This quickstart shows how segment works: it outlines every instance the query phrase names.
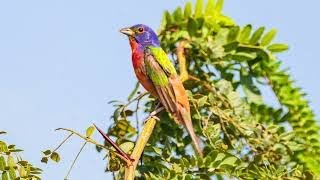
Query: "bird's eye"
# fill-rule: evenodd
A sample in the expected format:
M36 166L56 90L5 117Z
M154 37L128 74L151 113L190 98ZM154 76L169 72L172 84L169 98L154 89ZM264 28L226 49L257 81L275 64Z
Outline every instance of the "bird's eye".
M139 29L138 27L138 32L142 33L144 30L141 26Z

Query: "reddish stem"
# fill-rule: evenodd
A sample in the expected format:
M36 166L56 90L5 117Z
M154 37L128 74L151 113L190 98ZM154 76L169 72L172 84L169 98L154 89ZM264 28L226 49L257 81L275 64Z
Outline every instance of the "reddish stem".
M131 158L115 143L110 137L109 137L105 134L103 130L98 127L94 124L93 124L95 127L103 137L111 146L115 148L118 153L126 159L132 162L135 160Z

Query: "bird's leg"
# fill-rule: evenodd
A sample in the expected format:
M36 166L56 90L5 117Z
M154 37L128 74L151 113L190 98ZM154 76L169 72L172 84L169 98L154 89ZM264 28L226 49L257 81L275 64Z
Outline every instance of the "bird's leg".
M159 102L156 106L156 109L149 114L151 115L148 116L144 122L144 123L148 121L150 118L154 118L155 120L160 121L160 120L156 115L162 111L163 109L164 111L164 107L159 105L161 105Z
M161 103L158 98L157 100L156 98L155 103L156 104L154 109L158 109L161 105Z

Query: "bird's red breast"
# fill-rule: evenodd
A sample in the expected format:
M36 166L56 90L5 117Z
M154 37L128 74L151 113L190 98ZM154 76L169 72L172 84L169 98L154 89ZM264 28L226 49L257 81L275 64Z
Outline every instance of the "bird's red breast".
M142 46L137 43L134 39L130 38L129 39L130 44L132 51L132 62L135 73L137 78L140 83L148 92L155 97L157 97L158 96L155 88L152 82L147 75L146 72L144 64L144 51Z

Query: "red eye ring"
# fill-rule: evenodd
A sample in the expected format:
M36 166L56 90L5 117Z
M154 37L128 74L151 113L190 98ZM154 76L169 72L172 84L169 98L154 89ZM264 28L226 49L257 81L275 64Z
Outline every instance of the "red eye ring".
M144 28L140 27L139 29L138 27L138 32L142 33L144 30Z

